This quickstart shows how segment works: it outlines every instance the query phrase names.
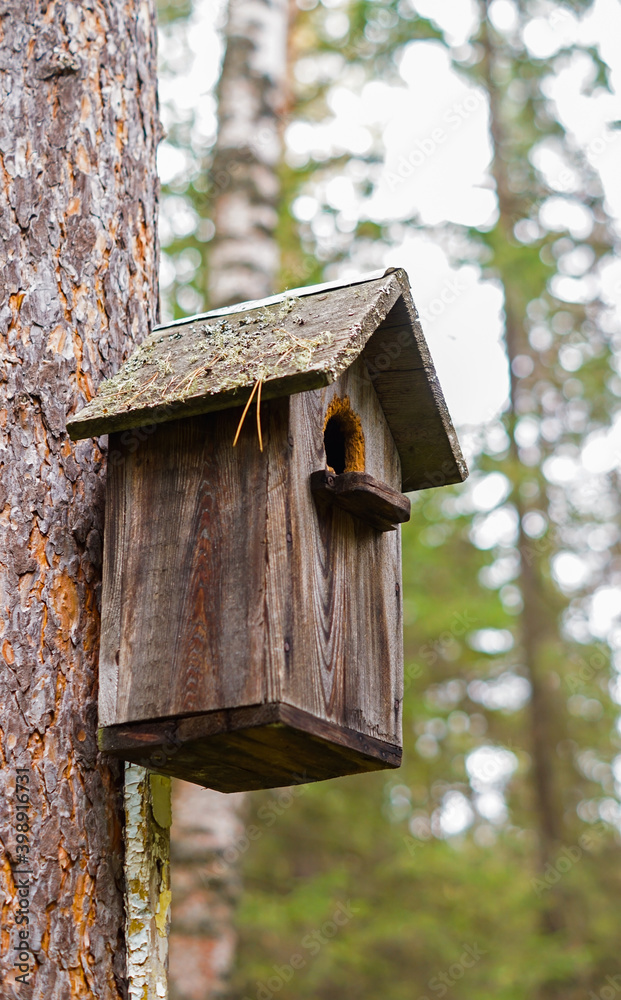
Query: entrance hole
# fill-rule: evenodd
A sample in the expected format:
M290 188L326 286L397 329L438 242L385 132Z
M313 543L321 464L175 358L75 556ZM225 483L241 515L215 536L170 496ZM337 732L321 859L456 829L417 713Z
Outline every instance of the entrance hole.
M326 466L334 471L338 476L344 472L357 471L364 471L365 465L365 443L359 416L353 411L348 397L343 398L333 397L327 410L324 428L324 443L326 458Z

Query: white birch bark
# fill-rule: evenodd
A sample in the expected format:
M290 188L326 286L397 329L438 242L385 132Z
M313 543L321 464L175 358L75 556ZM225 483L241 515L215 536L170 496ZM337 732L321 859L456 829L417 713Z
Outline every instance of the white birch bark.
M164 1000L168 995L168 939L171 899L170 868L171 783L169 778L149 773L139 766L127 764L125 768L125 861L127 969L129 1000L143 1000L149 998Z
M278 170L282 154L282 134L286 116L288 12L288 0L230 0L226 50L219 90L219 129L212 170L213 196L213 219L216 229L209 256L209 299L211 307L269 295L274 291L279 267L278 247L274 236L278 219L279 183Z
M276 290L280 260L276 238L280 189L278 172L282 154L282 136L286 113L288 57L288 0L230 0L225 55L219 89L219 129L212 169L212 217L217 229L209 252L209 306L215 307L248 299L265 297ZM170 946L170 1000L211 1000L225 996L235 954L234 912L240 891L239 864L242 856L244 795L225 795L176 780L173 784L172 870L173 874L173 913Z

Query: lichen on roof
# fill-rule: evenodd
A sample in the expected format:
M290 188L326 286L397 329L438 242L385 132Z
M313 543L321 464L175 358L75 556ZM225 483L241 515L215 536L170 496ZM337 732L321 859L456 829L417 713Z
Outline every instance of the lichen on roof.
M81 413L68 419L70 434L98 433L199 412L244 404L253 385L261 381L265 398L317 388L332 381L355 360L397 296L407 285L407 276L402 272L381 279L300 296L284 294L280 299L248 304L155 329L114 377L101 385L96 395Z
M261 302L242 304L155 329L114 377L101 385L96 395L79 414L70 417L67 423L70 434L76 437L132 427L246 403L252 387L261 381L264 399L321 387L331 382L355 360L398 296L409 288L404 271L364 282L306 294L306 290Z
M303 316L293 314L287 327L281 325L285 317L292 312L297 300L290 299L276 309L271 308L229 319L224 317L195 324L190 337L183 329L156 330L123 366L120 372L101 387L98 397L103 415L111 409L129 411L138 404L142 408L156 401L161 404L181 402L197 395L216 395L252 385L258 380L265 382L308 369L318 348L330 345L332 338L331 330L324 329L310 336L305 334Z
M401 268L362 278L348 284L316 286L258 302L248 302L156 328L114 377L101 385L95 397L81 411L68 417L67 428L73 440L246 405L254 388L262 401L319 389L338 379L360 356L364 357L369 379L381 405L401 459L404 489L429 488L438 469L446 482L461 482L467 472L410 294L407 274Z

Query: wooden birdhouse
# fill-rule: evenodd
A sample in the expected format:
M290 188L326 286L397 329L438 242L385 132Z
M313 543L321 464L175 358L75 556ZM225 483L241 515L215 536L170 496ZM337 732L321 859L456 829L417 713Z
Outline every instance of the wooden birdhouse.
M400 523L409 518L409 499L403 493L461 481L468 475L410 294L406 272L396 269L351 283L316 286L184 320L156 329L68 426L73 439L109 433L99 698L100 745L103 751L212 788L229 791L286 785L399 765L401 759L402 635Z

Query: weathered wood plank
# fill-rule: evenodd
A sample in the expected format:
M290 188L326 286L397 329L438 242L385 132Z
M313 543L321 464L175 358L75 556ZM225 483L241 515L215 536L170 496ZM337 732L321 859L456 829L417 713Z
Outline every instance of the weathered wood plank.
M100 661L103 677L120 677L115 708L111 715L112 681L105 681L100 718L102 725L264 701L266 694L262 677L267 491L267 462L257 460L258 450L250 427L245 428L235 449L231 447L239 414L222 412L160 426L133 452L126 446L122 461L111 469L111 520L109 559L106 566L109 630L103 637ZM123 444L113 438L112 447L123 452Z
M268 464L266 545L264 664L268 701L280 702L282 695L282 684L287 672L293 624L291 600L291 558L293 546L290 512L290 456L294 443L289 431L289 398L271 402L268 411L267 425L269 445L266 459Z
M310 473L326 466L323 442L324 417L333 396L348 397L361 422L365 440L365 471L397 490L401 480L399 458L372 384L366 377L361 358L331 387L291 398L291 432L294 442L290 478L294 549L291 579L294 625L289 672L283 683L284 700L327 720L395 744L400 742L400 718L402 655L400 578L400 532L380 533L338 508L318 513L310 489Z
M301 298L287 297L275 304L215 318L200 317L154 331L114 377L101 385L95 398L78 415L70 417L66 425L74 437L98 434L233 406L245 402L256 380L264 380L264 399L295 393L329 383L351 364L408 284L403 271L367 283Z
M284 295L279 301L217 316L206 315L154 331L114 378L102 384L95 398L81 412L68 418L67 428L74 439L236 407L246 402L257 380L262 380L262 397L267 400L318 389L334 383L361 354L367 366L357 376L373 383L401 458L404 490L428 488L440 477L444 484L463 481L468 474L411 297L406 273L400 268L393 273L362 283L298 297Z
M397 524L408 522L412 503L399 491L394 490L365 473L353 471L337 475L325 469L311 473L311 491L316 502L324 510L326 506L335 505L380 531L394 531Z
M401 761L401 747L316 718L285 703L210 713L185 719L126 724L99 730L100 749L105 753L148 766L160 773L181 777L191 774L196 783L225 792L295 784L385 768L398 767Z
M123 555L130 545L127 518L127 506L130 500L126 482L126 464L118 449L109 449L108 472L106 482L106 503L103 558L101 640L99 662L99 679L98 710L100 726L116 721L119 674L119 659L116 654L121 644L123 565Z
M111 466L106 596L110 626L102 645L102 678L109 674L101 704L102 746L114 751L114 732L130 742L131 760L159 762L163 771L223 790L290 784L293 762L304 767L313 780L377 766L396 766L393 754L401 739L402 656L399 531L381 532L341 509L317 511L310 488L310 473L325 468L324 425L329 414L349 408L364 440L364 471L349 474L368 482L382 478L381 490L394 499L401 479L399 459L385 415L360 357L338 381L323 390L269 402L263 405L263 453L258 450L255 416L248 415L235 450L232 445L240 411L215 413L156 427L134 450L132 441L112 436L111 449L118 457ZM294 734L300 729L323 741L321 749ZM347 748L348 759L330 749L332 742ZM303 715L285 719L282 704Z

